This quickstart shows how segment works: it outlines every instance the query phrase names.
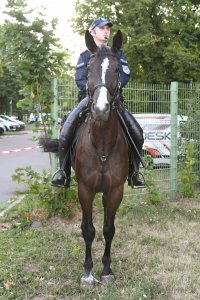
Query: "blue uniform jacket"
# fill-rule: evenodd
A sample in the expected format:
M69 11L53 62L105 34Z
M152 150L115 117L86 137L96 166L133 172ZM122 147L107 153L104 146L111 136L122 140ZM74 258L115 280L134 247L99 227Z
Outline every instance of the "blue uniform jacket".
M86 90L87 78L87 64L90 58L91 54L92 53L88 50L85 51L81 53L77 63L76 68L75 80L77 85L79 89L83 91ZM122 51L120 49L118 52L119 59L121 63L120 65L119 72L120 72L119 81L121 85L121 89L122 88L126 85L129 80L130 76L130 71L128 67L128 64Z

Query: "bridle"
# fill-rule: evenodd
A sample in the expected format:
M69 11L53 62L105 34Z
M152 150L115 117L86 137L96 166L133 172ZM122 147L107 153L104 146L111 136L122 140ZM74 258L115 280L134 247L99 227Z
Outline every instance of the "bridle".
M119 78L116 85L116 86L113 92L110 89L106 84L102 82L95 85L93 89L91 89L88 85L87 89L89 100L89 107L91 111L91 106L93 102L93 98L95 91L103 87L105 87L109 94L111 98L111 110L115 110L119 109L120 105L120 85ZM117 131L115 141L112 147L108 153L106 154L101 155L98 151L98 150L92 140L90 132L89 133L89 140L96 154L99 158L102 166L105 165L108 159L112 153L117 141L118 131L117 129ZM90 57L94 57L94 53L93 55Z
M111 107L112 111L113 109L117 109L119 108L119 104L120 86L119 78L118 77L118 81L114 90L114 92L112 92L108 86L104 83L100 83L98 84L92 89L88 86L87 85L87 90L89 98L89 101L90 105L91 105L93 101L93 97L96 90L104 86L110 95L112 100ZM90 58L90 59L96 55L94 54L92 54Z
M105 87L110 95L112 100L112 104L111 107L112 111L114 109L118 109L119 107L119 97L120 83L117 84L113 93L110 90L106 85L107 84L101 83L97 84L92 90L88 87L88 91L89 101L92 105L93 99L93 97L96 90L102 87Z

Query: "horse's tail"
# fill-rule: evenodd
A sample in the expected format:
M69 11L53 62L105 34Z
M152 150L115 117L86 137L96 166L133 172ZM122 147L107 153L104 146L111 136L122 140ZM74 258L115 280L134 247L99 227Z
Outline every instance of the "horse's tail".
M59 139L55 139L43 137L40 137L39 141L39 145L43 147L44 152L49 152L56 153L58 152L59 144Z

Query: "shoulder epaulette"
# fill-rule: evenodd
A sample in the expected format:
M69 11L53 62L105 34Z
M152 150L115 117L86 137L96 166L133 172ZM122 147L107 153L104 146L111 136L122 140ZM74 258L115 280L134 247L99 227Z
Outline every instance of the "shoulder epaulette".
M84 49L83 53L82 51L80 55L84 55L90 52L89 51L87 48L85 51Z

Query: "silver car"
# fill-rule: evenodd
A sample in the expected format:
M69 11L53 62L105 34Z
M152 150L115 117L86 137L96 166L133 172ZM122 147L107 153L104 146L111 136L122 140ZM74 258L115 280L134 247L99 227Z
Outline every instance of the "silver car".
M18 129L22 129L21 130L25 129L25 123L16 119L15 119L12 117L5 115L0 115L0 119L1 118L8 121L15 123L21 127Z
M0 117L1 122L2 120L3 125L6 129L8 131L13 131L20 130L20 125L19 125L15 123L4 119Z

